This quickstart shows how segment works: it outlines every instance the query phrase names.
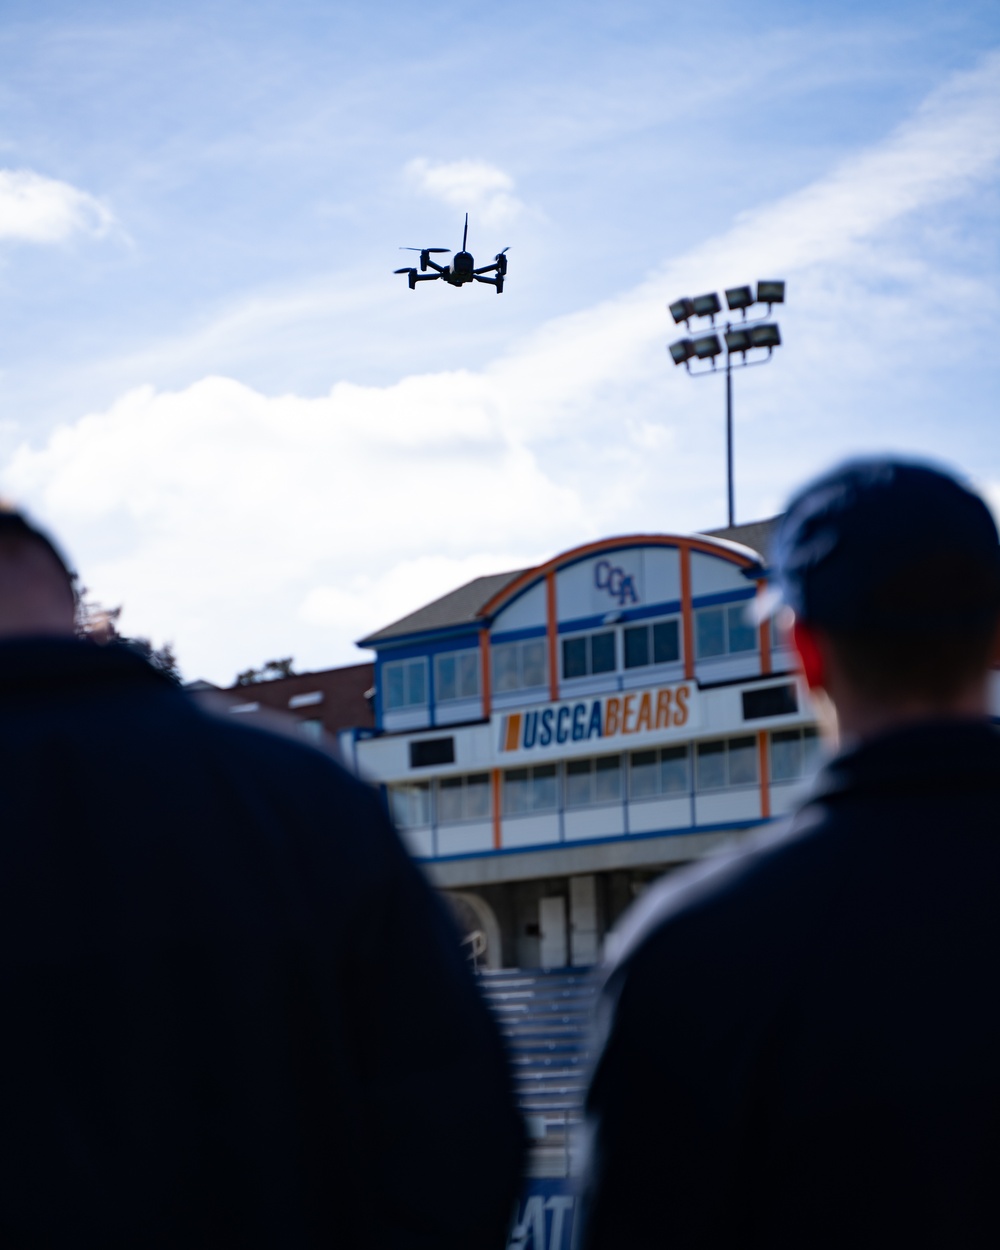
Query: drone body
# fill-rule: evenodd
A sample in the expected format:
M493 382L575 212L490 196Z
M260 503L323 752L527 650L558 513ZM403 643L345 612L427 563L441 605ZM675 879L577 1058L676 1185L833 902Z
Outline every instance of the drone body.
M415 289L416 283L441 279L457 287L476 281L495 286L498 294L502 293L507 266L506 248L496 255L493 263L476 269L473 255L466 250L468 226L468 215L466 213L462 250L454 254L451 265L440 265L431 259L431 254L450 252L448 248L405 248L400 250L414 250L420 253L420 272L414 267L406 267L393 271L398 274L407 273L410 290ZM495 271L495 277L482 276ZM427 273L428 268L435 272Z

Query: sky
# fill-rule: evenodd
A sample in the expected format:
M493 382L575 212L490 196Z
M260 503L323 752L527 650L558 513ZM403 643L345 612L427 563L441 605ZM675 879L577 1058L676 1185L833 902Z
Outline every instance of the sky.
M766 367L733 374L737 521L773 516L800 482L844 455L885 451L940 460L968 476L1000 509L1000 365L1000 10L993 0L665 4L657 2L342 3L257 0L4 3L0 37L0 496L24 507L59 538L94 598L122 609L122 630L175 645L183 675L229 685L237 672L289 654L300 672L366 659L356 640L479 574L523 567L596 537L710 529L726 523L724 380L675 369L665 348L680 335L665 307L677 298L770 278L787 281L787 304L775 310L783 341ZM477 265L509 245L506 289L405 283L406 246L459 247L464 212Z

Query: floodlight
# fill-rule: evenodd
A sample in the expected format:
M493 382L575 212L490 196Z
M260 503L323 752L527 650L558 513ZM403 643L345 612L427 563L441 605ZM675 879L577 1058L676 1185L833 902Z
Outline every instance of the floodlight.
M785 281L758 281L757 288L757 302L764 303L771 305L784 302L785 292Z
M692 345L695 355L700 359L714 358L722 352L722 347L717 334L712 333L692 340Z
M683 298L669 305L669 309L676 324L687 320L695 314L694 306L692 300L688 298Z
M772 323L766 323L751 327L749 332L750 340L753 347L761 348L765 347L769 349L781 344L780 332L778 326Z
M729 330L725 334L725 340L727 348L730 353L737 352L745 352L750 349L752 345L750 331L746 329Z
M711 293L696 298L692 301L695 314L698 316L712 316L721 311L721 305L716 293Z
M669 346L669 351L676 366L686 362L694 353L694 348L691 340L686 338L677 341Z
M755 302L752 288L748 285L724 290L729 310L738 310L745 309Z

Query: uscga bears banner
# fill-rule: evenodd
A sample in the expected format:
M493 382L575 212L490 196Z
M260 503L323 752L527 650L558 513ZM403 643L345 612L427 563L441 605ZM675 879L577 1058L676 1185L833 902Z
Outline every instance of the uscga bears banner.
M637 744L646 738L658 742L673 737L686 738L699 722L698 691L692 682L591 696L498 713L491 718L495 752L503 762L512 762L515 758L538 759L555 752L561 759L568 754L592 754L608 748Z

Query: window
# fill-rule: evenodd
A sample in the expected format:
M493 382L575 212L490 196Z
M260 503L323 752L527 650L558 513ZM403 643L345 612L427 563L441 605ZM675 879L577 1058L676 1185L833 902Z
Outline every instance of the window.
M437 784L437 819L439 824L488 819L491 811L489 774L483 773L466 776L443 778Z
M566 763L566 807L578 807L598 803L608 803L621 801L621 759L618 755L594 759L572 760Z
M798 702L795 684L787 684L744 691L742 695L743 719L748 720L792 714L798 712Z
M697 787L699 791L754 785L758 780L758 748L756 736L749 735L742 737L697 744Z
M390 787L389 793L392 813L396 824L403 828L408 828L430 824L430 783L423 782Z
M626 669L677 662L680 658L680 637L679 622L677 618L625 627L623 632L624 650L624 665Z
M534 812L556 810L557 803L556 765L543 765L532 768L511 769L504 772L503 793L503 810L505 815L519 815Z
M770 775L773 782L793 781L805 776L815 768L819 745L817 730L811 726L806 728L775 731L770 734Z
M701 659L755 651L758 647L757 627L745 620L747 602L741 602L727 606L702 609L696 613L696 646L697 658Z
M390 663L383 665L382 676L386 710L393 710L427 704L426 659L422 658Z
M587 635L581 635L564 639L562 645L562 659L563 677L567 679L615 671L616 667L615 631L610 630Z
M411 742L409 746L410 767L415 768L436 766L453 763L455 759L454 737L446 738L428 739Z
M630 757L630 797L634 799L661 796L675 796L688 793L690 789L690 778L689 749L687 744L655 750L633 752Z
M514 643L500 644L492 649L493 674L495 690L501 692L543 686L547 683L546 641L543 637Z
M435 658L435 694L436 702L441 703L454 700L476 698L480 691L479 677L480 671L479 649L469 649L463 651L439 655Z

